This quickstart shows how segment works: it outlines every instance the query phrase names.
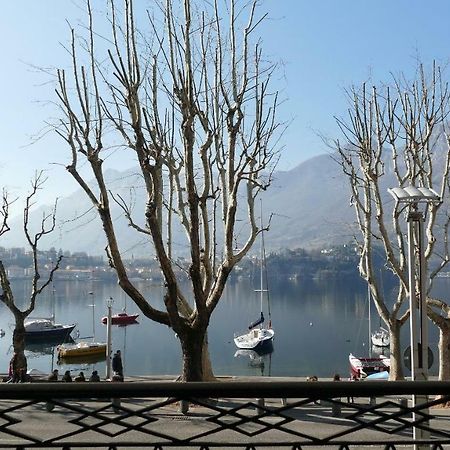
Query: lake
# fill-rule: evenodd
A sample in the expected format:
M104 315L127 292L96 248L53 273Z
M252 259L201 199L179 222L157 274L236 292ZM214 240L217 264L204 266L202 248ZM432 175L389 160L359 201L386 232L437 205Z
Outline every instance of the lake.
M270 290L270 298L272 325L275 331L274 351L267 355L237 355L233 339L234 333L245 329L248 324L259 317L259 294L249 280L229 283L223 299L212 316L209 332L210 353L215 375L310 376L329 377L338 372L345 378L348 374L348 356L350 352L368 356L368 311L366 290L358 286L333 282L280 282ZM106 341L106 326L101 323L101 318L107 314L106 300L110 297L114 298L113 313L119 312L126 305L128 313L139 312L136 306L129 300L116 283L69 281L60 281L39 298L33 317L49 317L54 307L56 321L60 323L77 323L80 337ZM121 349L126 375L179 375L181 367L181 355L178 341L172 330L149 320L140 314L139 324L122 327L112 326L113 350ZM55 367L61 371L69 369L75 372L83 370L88 374L95 368L103 375L105 371L105 363L65 365L57 366L54 348L50 346L36 345L26 352L29 367L49 372ZM0 372L7 372L8 364L12 354L12 342L13 316L4 305L0 304L0 327L7 332L0 340ZM148 281L140 281L136 284L155 305L162 308L163 288ZM13 281L12 286L17 299L28 298L28 283L24 281ZM430 345L434 351L437 344L437 330L430 324ZM403 347L409 346L409 325L403 326L402 339ZM437 291L449 292L450 280L441 279ZM378 319L372 306L372 329L378 328ZM436 370L437 352L433 369Z

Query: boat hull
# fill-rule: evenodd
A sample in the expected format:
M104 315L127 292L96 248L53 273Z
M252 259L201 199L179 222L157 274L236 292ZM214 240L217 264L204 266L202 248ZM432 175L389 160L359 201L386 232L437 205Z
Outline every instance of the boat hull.
M78 358L86 356L99 355L106 355L106 343L80 343L72 345L62 345L57 347L58 354L58 358L65 359L74 357Z
M65 357L59 357L57 361L57 365L62 365L85 364L93 364L107 360L106 359L106 351L105 353L75 356Z
M134 314L130 315L126 314L116 314L118 315L113 315L111 318L111 324L116 325L122 325L133 324L137 322L137 317L138 319L139 314ZM102 322L103 324L107 324L108 318L107 316L103 317L102 318Z
M253 329L234 338L235 345L240 349L253 350L261 352L262 351L269 351L273 344L274 330L270 328L260 328L256 329Z
M25 338L26 342L37 341L58 340L63 341L69 337L76 325L72 324L73 325L63 325L60 327L51 328L43 330L29 331L25 331Z
M352 377L358 379L363 379L373 374L382 372L389 371L390 367L390 360L387 356L382 355L378 357L357 357L351 354L350 353L349 358L351 374Z

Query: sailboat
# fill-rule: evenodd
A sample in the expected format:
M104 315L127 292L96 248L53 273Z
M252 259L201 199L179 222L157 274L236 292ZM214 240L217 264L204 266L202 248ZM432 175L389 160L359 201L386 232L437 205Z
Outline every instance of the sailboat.
M36 317L27 319L24 323L25 331L25 341L28 343L47 341L51 342L60 343L72 338L70 335L76 326L76 324L63 324L55 323L55 288L53 284L52 289L52 317L40 318Z
M382 327L381 324L381 316L380 319L379 328L371 334L371 339L372 345L376 346L377 347L389 347L390 345L390 336L389 331ZM371 330L370 323L370 290L369 293L369 330ZM382 276L381 279L382 281Z
M58 360L64 360L71 363L78 363L82 362L86 359L94 358L101 360L106 358L106 354L107 344L103 342L95 342L95 302L88 306L92 306L92 342L88 341L82 341L75 343L70 343L62 344L57 347Z
M371 347L372 336L371 329L371 318L370 311L371 301L370 288L368 285L369 324L369 357L359 357L350 353L349 360L352 379L363 379L369 377L373 378L375 374L388 373L390 368L390 358L382 354L378 356L372 356Z
M269 306L269 293L268 289L264 289L265 250L264 245L264 234L262 220L262 210L261 213L261 254L260 277L260 290L256 290L260 292L260 317L248 326L248 330L242 333L235 334L234 339L234 343L239 349L263 351L263 350L268 349L272 346L275 333L271 325L270 314L270 308L268 308L269 318L268 326L265 326L265 319L263 311L264 299L264 293L267 292L267 302ZM266 277L266 285L267 283L267 275Z
M389 347L390 343L390 336L388 330L380 326L379 329L372 333L371 338L372 343L374 346L381 347Z

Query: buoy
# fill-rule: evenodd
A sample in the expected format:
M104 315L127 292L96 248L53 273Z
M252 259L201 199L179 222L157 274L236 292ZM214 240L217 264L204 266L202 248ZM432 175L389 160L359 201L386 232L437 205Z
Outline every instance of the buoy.
M313 326L313 323L311 322L308 324L311 326Z

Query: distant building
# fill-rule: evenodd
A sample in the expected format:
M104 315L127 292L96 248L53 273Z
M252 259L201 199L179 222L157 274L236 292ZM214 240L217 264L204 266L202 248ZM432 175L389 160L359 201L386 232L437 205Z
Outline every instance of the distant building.
M6 271L7 275L10 280L14 279L18 279L25 278L26 274L26 270L24 268L17 266L11 266L6 269Z

